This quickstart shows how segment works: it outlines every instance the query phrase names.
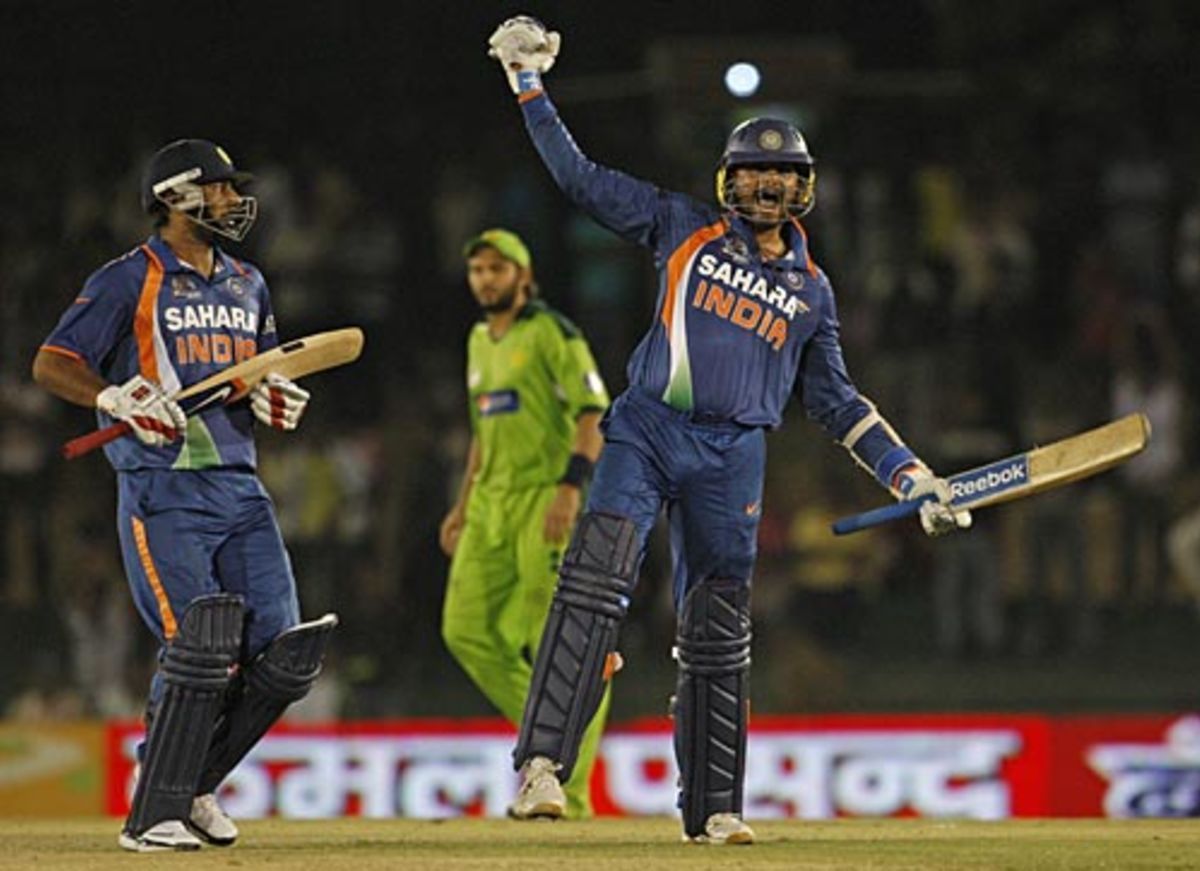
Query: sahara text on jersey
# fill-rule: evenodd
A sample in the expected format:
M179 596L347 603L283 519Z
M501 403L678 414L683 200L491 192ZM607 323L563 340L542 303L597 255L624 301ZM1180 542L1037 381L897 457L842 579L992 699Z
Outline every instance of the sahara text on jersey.
M777 351L781 350L787 338L787 321L793 320L797 313L803 314L810 310L808 305L778 285L769 288L766 278L751 271L722 260L711 254L704 254L699 259L697 274L712 280L698 282L692 300L692 306L714 314L744 329L755 332ZM772 314L766 306L773 306L781 315ZM767 304L761 305L748 297L757 297Z

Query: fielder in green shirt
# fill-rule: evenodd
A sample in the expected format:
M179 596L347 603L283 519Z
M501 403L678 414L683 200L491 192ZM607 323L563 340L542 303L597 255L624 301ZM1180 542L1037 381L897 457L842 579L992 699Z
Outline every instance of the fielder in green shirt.
M451 560L441 632L451 653L490 701L515 725L521 722L536 652L554 592L559 564L581 505L583 489L603 445L598 423L610 400L584 336L573 323L538 299L529 251L516 234L493 228L470 240L464 248L468 282L485 318L474 326L468 340L467 380L472 436L460 495L440 526L440 544ZM590 817L589 780L608 707L608 690L586 733L572 778L564 787L568 806L523 805L519 798L508 810L513 817ZM620 666L617 657L608 672Z

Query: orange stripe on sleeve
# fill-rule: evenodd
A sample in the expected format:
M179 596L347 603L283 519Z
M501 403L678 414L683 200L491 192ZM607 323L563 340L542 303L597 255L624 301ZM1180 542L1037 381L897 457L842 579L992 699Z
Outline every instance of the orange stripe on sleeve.
M131 516L131 522L138 555L147 578L150 584L156 599L162 621L165 639L170 640L177 633L177 624L150 552L143 522L135 516Z
M157 308L157 300L164 273L163 265L155 253L145 244L140 247L148 259L147 270L140 295L134 322L134 333L138 349L139 371L144 377L155 382L159 382L159 376L153 340Z
M668 260L666 293L660 318L669 333L671 328L674 311L674 302L680 284L685 278L683 271L696 250L709 241L723 234L725 230L725 223L720 221L696 231L677 247Z
M518 95L518 105L532 100L542 95L544 90L538 89L524 92Z
M79 362L83 361L83 356L72 350L58 346L46 344L40 346L39 350L63 356Z

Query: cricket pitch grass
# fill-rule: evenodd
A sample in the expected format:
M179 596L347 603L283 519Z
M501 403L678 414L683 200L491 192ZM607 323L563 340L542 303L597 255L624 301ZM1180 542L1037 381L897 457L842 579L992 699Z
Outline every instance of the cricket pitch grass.
M325 871L340 869L503 869L571 871L734 868L745 869L1165 869L1200 868L1200 821L1039 820L992 822L903 820L753 821L759 841L753 846L719 847L682 844L675 819L599 820L580 823L519 823L492 819L416 820L246 821L238 845L177 854L129 854L115 845L120 821L100 818L52 821L0 819L0 868L41 869L291 869Z

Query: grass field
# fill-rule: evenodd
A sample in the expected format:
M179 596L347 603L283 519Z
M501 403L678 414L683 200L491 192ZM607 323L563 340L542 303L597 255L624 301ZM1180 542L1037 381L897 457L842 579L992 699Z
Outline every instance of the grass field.
M242 839L236 847L185 854L132 855L116 847L116 820L25 821L0 819L0 868L75 869L183 868L194 869L294 869L320 871L339 869L556 869L562 871L730 868L821 869L1200 869L1200 821L1160 821L1048 820L992 823L901 820L815 822L756 822L760 842L747 848L681 845L676 821L667 819L517 824L501 820L418 821L414 820L259 821L242 823Z

